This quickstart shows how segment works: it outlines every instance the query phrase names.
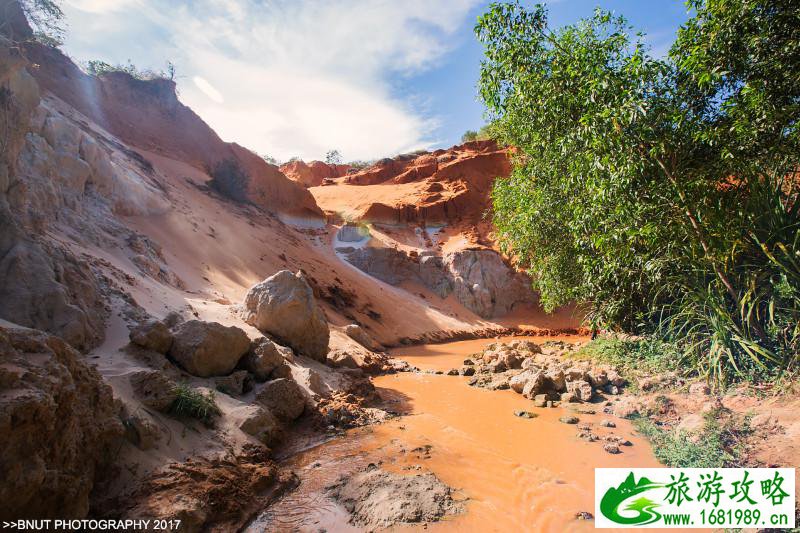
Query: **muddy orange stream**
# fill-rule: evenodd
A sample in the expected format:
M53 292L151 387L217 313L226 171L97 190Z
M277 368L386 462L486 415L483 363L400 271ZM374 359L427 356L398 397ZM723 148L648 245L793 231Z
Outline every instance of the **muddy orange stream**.
M576 438L577 428L557 421L569 410L557 408L533 408L530 401L511 391L491 391L467 386L465 377L406 373L379 377L374 381L384 399L393 402L397 411L408 414L377 426L351 431L345 436L292 457L284 466L295 469L303 482L298 490L281 500L252 525L250 531L357 531L342 508L325 497L325 486L371 462L393 470L416 465L431 471L456 490L466 502L466 512L445 521L428 525L426 529L437 531L592 531L593 523L574 519L578 511L593 511L594 467L659 467L648 446L624 420L616 420L617 429L600 428L598 423L603 416L599 405L581 407L598 409L598 414L578 414L581 421L591 423L593 431L600 436L611 432L629 439L634 446L624 447L621 455L611 455L603 451L601 442L589 443ZM453 359L478 350L490 340L403 349L402 356L418 366L454 366ZM518 418L512 413L519 408L537 413L534 419ZM419 525L394 528L401 530L423 528Z

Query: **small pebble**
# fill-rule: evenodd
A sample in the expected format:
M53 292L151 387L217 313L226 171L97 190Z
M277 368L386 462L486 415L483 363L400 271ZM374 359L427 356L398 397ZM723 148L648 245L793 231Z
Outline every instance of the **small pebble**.
M564 416L559 418L559 421L566 424L576 424L580 421L577 417L573 416Z
M616 424L612 421L607 419L602 419L604 420L601 420L600 424L602 427L615 428Z
M534 413L528 411L520 410L514 410L514 415L518 417L531 419L539 416Z

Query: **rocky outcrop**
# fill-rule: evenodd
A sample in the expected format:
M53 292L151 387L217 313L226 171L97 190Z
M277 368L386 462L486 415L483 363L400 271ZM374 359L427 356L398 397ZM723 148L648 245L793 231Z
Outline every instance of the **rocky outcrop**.
M347 261L368 274L391 285L396 285L405 280L419 278L419 265L414 259L404 252L395 248L379 247L365 247L354 250L346 255Z
M495 178L509 176L511 167L507 151L491 141L478 141L428 153L407 154L381 160L369 167L336 180L334 186L314 188L313 192L318 203L328 215L333 216L346 211L357 221L393 224L412 223L452 223L458 221L478 222L490 206L489 196ZM347 204L342 203L335 190L338 185L359 186L364 192L358 195L346 194ZM369 187L375 185L398 185L391 193L387 195L387 187Z
M222 161L234 161L247 175L248 200L270 211L322 218L322 214L310 193L302 186L287 178L276 166L268 164L261 157L234 143L226 143L194 112L178 100L175 81L167 79L140 80L124 72L109 72L97 77L86 74L58 49L42 45L29 38L32 33L15 1L0 0L3 16L10 14L9 23L0 32L13 32L29 62L38 65L31 73L42 88L54 94L108 132L129 144L189 163L200 169L212 169Z
M239 428L245 433L254 437L260 442L268 446L274 445L283 437L283 427L279 420L268 410L259 405L253 404L242 406L230 414L231 417Z
M0 480L0 519L37 518L73 518L86 516L89 508L89 496L97 476L110 460L110 455L123 431L109 387L103 383L99 374L80 360L80 354L59 338L31 330L0 328Z
M413 256L395 248L364 247L345 254L347 261L363 271L387 283L395 285L408 280L415 281L426 286L443 299L453 292L463 305L481 317L488 318L505 315L518 303L533 300L534 296L528 278L507 264L498 253L490 249L469 249L456 251L442 256L431 255Z
M305 187L314 187L322 185L325 180L330 180L341 177L347 174L351 166L344 164L330 164L320 161L312 161L308 163L301 160L295 160L284 164L279 167L281 171L289 178Z
M293 355L291 349L280 345L265 337L253 341L248 352L240 361L239 366L252 374L256 380L262 382L268 379L281 367L286 365L286 360L291 360Z
M77 261L72 253L63 248L41 242L35 238L33 228L23 226L20 221L28 187L20 177L26 173L26 158L22 157L30 141L29 130L37 128L34 115L40 104L39 87L25 69L26 62L18 47L0 35L0 83L8 92L4 96L4 105L0 106L0 121L8 125L0 154L0 317L23 326L44 330L60 336L78 349L87 349L99 343L103 336L105 312L100 302L98 284L92 271L84 264ZM40 217L54 209L55 202L35 210ZM49 164L54 169L57 163L54 158ZM64 163L64 173L72 166Z
M528 278L517 272L505 263L499 254L489 249L469 249L454 252L444 257L444 264L447 269L454 293L463 305L480 316L486 318L505 315L519 302L532 300L533 295Z
M533 401L536 407L556 406L565 403L589 402L598 394L619 395L626 382L613 367L606 365L593 366L587 361L574 361L563 356L573 348L560 342L547 342L540 346L528 341L513 341L509 343L493 343L470 359L470 365L450 371L456 375L471 375L470 385L494 389L508 388Z
M149 350L163 354L167 353L171 347L173 342L173 335L165 323L161 321L154 320L150 320L139 325L131 330L129 336L131 343L143 348Z
M286 378L279 378L266 383L256 397L256 401L266 408L279 419L286 422L294 420L302 414L305 408L305 397L300 387L294 380Z
M234 326L227 327L215 322L206 322L198 320L190 320L180 325L175 332L173 342L169 352L169 356L191 374L200 377L223 376L233 371L250 346L250 340L244 331Z
M263 332L272 335L300 353L316 360L324 362L328 351L329 333L327 321L323 312L316 301L312 289L301 272L294 274L287 270L283 270L252 287L247 293L244 303L246 322Z
M252 376L245 370L237 370L226 376L217 377L215 380L215 386L217 390L226 394L237 397L252 390L253 382Z
M99 344L104 337L105 319L108 313L103 304L98 280L90 268L84 263L78 261L72 253L33 239L24 233L8 219L5 224L0 220L0 317L23 326L46 331L59 336L76 348L86 350Z

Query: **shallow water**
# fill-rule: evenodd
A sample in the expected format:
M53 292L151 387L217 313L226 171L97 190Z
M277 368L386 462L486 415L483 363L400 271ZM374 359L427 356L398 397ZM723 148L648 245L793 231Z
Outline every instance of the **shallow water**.
M441 480L457 490L458 497L467 500L465 513L425 528L434 531L592 531L594 523L574 520L578 511L593 511L594 467L659 467L647 444L635 434L627 421L616 419L617 429L600 428L598 424L603 417L600 405L586 406L598 410L598 415L578 414L581 421L592 423L593 431L600 436L613 432L630 440L634 446L622 447L623 454L611 455L602 450L602 442L589 443L576 438L577 427L559 422L558 418L571 410L558 408L534 408L530 401L511 391L491 391L467 386L465 377L406 373L379 377L374 381L383 399L393 403L394 410L408 414L381 425L351 431L347 435L292 457L283 465L296 471L303 481L298 490L281 500L253 524L249 531L360 531L347 523L348 515L340 506L324 497L325 487L341 477L372 462L382 462L384 468L395 469L418 465L436 474ZM492 340L481 340L403 349L394 355L422 368L450 368ZM539 417L527 420L512 415L517 408L535 412ZM422 524L394 529L423 529Z

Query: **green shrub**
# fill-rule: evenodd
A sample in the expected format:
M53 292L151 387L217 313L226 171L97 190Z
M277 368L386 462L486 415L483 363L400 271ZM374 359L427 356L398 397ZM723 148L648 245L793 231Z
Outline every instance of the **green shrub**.
M705 415L704 426L697 432L692 434L659 428L655 423L646 418L634 419L634 427L651 442L654 454L659 461L669 467L698 468L716 468L741 466L744 452L744 439L751 433L749 417L739 421L725 417L721 410L713 410Z
M51 47L58 47L62 45L66 34L64 23L64 14L57 0L20 0L19 3L33 32L34 40ZM0 24L0 29L3 25L4 24Z
M175 76L175 66L170 62L168 62L166 71L157 71L149 69L142 70L137 67L129 60L127 64L119 64L113 65L100 60L89 60L84 64L84 68L87 73L93 76L100 76L111 73L118 72L126 73L135 79L142 81L148 81L160 79L167 80L173 80Z
M657 334L679 346L692 368L719 386L736 379L770 379L797 364L800 345L800 208L797 178L783 179L795 172L800 155L800 84L795 74L800 68L800 3L789 0L690 0L693 13L666 59L652 56L644 39L623 17L599 9L583 20L562 28L550 27L545 5L525 7L518 2L493 3L478 21L475 33L486 49L478 88L497 139L515 148L511 176L494 181L492 215L501 247L530 272L545 311L573 302L584 303L590 325L640 334Z
M464 143L469 142L476 141L478 137L478 132L473 130L468 130L462 135L461 140L461 142Z
M214 419L222 413L216 403L214 391L209 391L205 394L187 384L180 384L175 388L176 397L171 406L170 411L173 415L198 419L205 424L210 426L214 424Z
M627 375L648 374L679 370L683 355L677 345L651 337L633 340L617 338L600 338L591 341L570 356L573 358L596 361L611 364L624 370Z

